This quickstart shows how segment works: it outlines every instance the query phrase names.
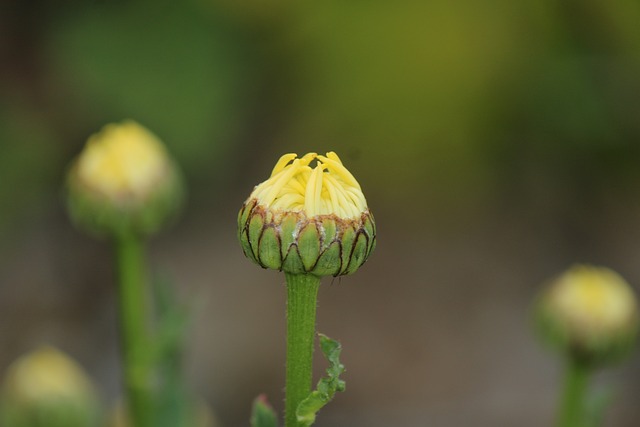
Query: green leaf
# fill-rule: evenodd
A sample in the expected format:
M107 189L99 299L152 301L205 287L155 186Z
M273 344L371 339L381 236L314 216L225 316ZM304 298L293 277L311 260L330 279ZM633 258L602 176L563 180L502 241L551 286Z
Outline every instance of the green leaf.
M277 417L273 409L268 402L265 395L260 395L254 400L252 413L250 422L252 427L278 427L278 422Z
M345 367L340 363L339 358L342 349L340 343L324 335L319 334L321 349L324 355L330 363L330 367L326 371L327 377L321 379L317 385L317 389L311 392L309 396L300 403L296 411L297 419L300 427L310 427L315 421L316 415L319 410L332 400L337 391L341 392L345 390L345 382L338 377L345 371Z

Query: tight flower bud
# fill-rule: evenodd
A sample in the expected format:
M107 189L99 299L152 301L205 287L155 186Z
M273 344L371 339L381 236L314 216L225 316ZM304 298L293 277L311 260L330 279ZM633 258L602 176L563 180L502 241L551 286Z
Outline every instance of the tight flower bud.
M536 313L541 332L547 340L564 350L571 356L589 363L603 363L618 359L626 354L635 341L638 330L638 310L636 298L630 286L614 271L604 268L580 265L572 268L551 283L539 299Z
M243 205L238 217L238 235L245 255L264 268L276 269L292 274L312 274L318 276L336 276L354 273L367 259L376 245L376 232L374 220L360 186L335 153L329 152L324 156L311 152L298 159L296 154L284 154L276 164L269 179L258 185ZM310 166L315 161L315 168Z
M16 360L9 368L2 389L2 425L17 427L84 427L97 426L99 417L99 406L96 393L91 382L80 366L66 355L51 347L43 347Z
M183 191L181 178L176 166L157 137L140 125L132 121L126 121L120 124L109 124L98 133L91 136L83 150L72 165L68 177L68 207L73 220L90 231L100 234L112 234L121 232L152 233L161 227L169 216L173 214L181 204Z

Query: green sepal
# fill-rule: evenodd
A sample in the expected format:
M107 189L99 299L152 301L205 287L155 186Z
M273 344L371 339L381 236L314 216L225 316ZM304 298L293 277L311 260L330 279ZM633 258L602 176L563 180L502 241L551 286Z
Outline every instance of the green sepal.
M282 269L284 271L291 274L305 274L305 268L300 257L297 245L292 245L289 250L283 262Z
M363 229L367 236L368 240L368 246L367 251L366 258L368 258L375 248L376 244L376 234L375 223L371 214L365 217L363 224Z
M368 236L372 238L376 235L375 226L375 221L374 223L373 218L370 213L369 215L364 217L363 222L363 228L366 232Z
M367 255L367 259L371 253L375 250L377 244L377 240L375 236L371 239L370 240L369 247Z
M240 233L242 233L249 218L249 216L252 212L257 202L254 200L252 200L247 203L243 204L243 206L239 213L238 218L238 229Z
M331 246L322 253L312 273L319 276L337 275L340 271L341 267L341 260L340 255L341 247L339 242L333 242Z
M252 215L249 221L248 230L248 234L249 242L251 246L253 258L256 260L259 260L258 245L259 247L259 240L264 228L264 219L262 215L258 213Z
M320 251L320 241L317 229L315 223L311 222L300 231L298 242L298 247L301 258L306 271L309 272L313 269L317 262Z
M301 401L296 410L296 417L300 427L310 427L315 421L317 412L334 398L335 393L344 391L346 386L344 381L338 377L345 371L345 367L340 363L339 358L342 348L339 342L331 339L323 334L319 334L320 341L320 345L322 352L329 362L330 366L326 371L327 377L323 378L318 382L316 390L312 391L308 397Z
M347 269L350 263L351 258L355 244L356 234L356 230L352 227L348 227L343 233L341 239L342 250L341 259L341 269L340 274L347 274Z
M366 259L367 254L368 250L368 240L367 236L363 233L358 233L352 255L348 267L347 265L346 274L352 274L363 264Z
M239 238L244 255L252 261L256 263L258 263L253 253L252 247L249 241L248 232L247 230L242 230L241 234L240 234Z
M376 229L372 215L367 211L358 218L341 219L335 215L323 215L307 218L304 212L272 210L259 205L254 198L245 202L238 215L238 236L245 256L264 268L276 269L291 274L312 274L316 276L336 276L354 273L372 253L376 244Z
M280 242L276 230L272 227L266 227L260 238L258 252L260 264L265 267L273 269L280 269L282 265L280 246Z
M294 213L290 213L283 216L280 225L281 251L283 260L290 249L290 248L296 241L297 236L299 231L298 228L298 215Z
M251 427L278 427L278 420L275 412L268 402L265 395L260 395L254 400L250 422L251 422Z
M337 233L336 221L332 218L323 218L320 224L321 225L322 245L322 249L324 250L330 246L334 241L336 237Z

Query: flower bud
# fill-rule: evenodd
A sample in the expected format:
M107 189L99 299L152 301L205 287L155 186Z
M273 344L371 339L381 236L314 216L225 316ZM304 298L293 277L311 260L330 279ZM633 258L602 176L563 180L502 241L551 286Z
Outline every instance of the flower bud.
M75 222L92 232L99 234L137 233L142 234L151 234L163 225L169 217L177 211L183 199L183 187L179 171L159 139L143 127L132 121L126 121L120 124L110 124L89 138L83 150L72 165L67 179L68 193L68 207L71 215Z
M588 363L599 364L616 360L628 353L635 341L638 330L638 310L636 298L631 288L622 277L610 269L581 265L572 268L553 281L542 294L537 303L536 317L543 337L573 357Z
M243 205L238 217L238 234L245 256L264 268L276 269L292 274L312 274L318 276L336 276L354 273L367 259L376 245L376 230L373 216L369 210L360 186L335 153L329 152L326 156L310 153L300 158L295 154L287 154L281 157L272 172L271 177L257 186ZM313 161L317 162L313 169L310 165Z
M47 346L17 359L9 368L2 389L2 425L14 427L88 427L97 425L99 417L99 407L96 393L88 377L77 363L56 349Z

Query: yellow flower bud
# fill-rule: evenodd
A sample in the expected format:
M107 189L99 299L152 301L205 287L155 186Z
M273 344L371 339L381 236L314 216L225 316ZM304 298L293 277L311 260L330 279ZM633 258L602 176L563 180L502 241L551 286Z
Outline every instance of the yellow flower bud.
M548 339L566 350L573 356L592 362L603 362L615 359L625 354L634 342L638 331L638 310L637 301L633 291L623 278L610 269L580 265L572 268L552 282L543 293L538 303L538 319L543 333Z
M97 425L99 407L96 393L90 379L77 363L56 349L49 347L43 347L16 360L9 368L2 389L2 425L20 427L85 427Z
M139 125L133 122L126 122L119 125L107 125L101 132L90 137L83 152L78 160L77 169L77 178L88 186L115 202L127 198L139 199L146 197L156 184L163 179L167 165L168 156L164 147L156 137Z
M311 152L298 159L296 154L285 154L276 164L269 179L256 186L254 190L244 204L238 216L238 234L244 252L247 257L263 267L281 270L293 274L313 274L318 276L351 274L356 271L366 260L374 249L376 241L375 223L359 184L334 152L329 152L324 156ZM310 166L315 161L315 168Z
M179 206L182 198L182 184L177 168L163 145L158 138L146 129L133 121L126 121L120 124L109 124L98 133L91 136L80 154L73 164L68 177L69 199L69 208L72 216L78 223L92 231L100 233L112 233L133 231L143 233L153 232L165 222L166 218L175 212Z

